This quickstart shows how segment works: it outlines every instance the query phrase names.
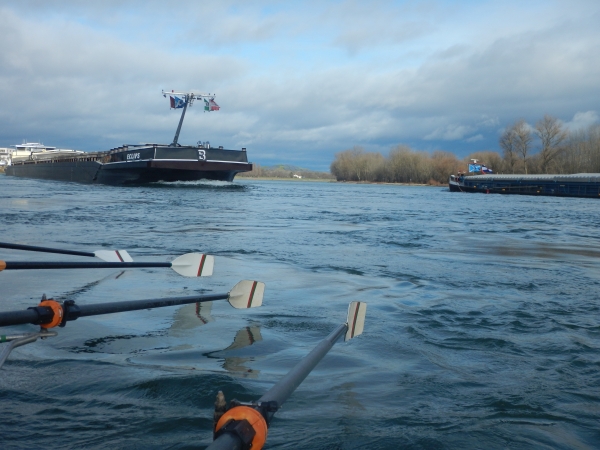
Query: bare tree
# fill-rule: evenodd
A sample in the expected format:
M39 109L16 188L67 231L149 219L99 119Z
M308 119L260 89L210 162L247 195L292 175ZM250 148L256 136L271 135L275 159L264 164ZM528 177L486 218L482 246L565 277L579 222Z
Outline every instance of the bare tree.
M338 181L351 181L356 180L355 165L355 160L363 151L362 147L355 146L354 148L340 152L335 155L335 159L331 164L330 169L331 173L335 176Z
M529 158L528 155L531 149L531 145L532 139L531 131L529 126L524 119L519 119L513 126L515 137L515 145L517 152L522 158L526 175L527 173L527 162Z
M455 154L442 151L434 151L430 158L431 166L431 179L429 183L432 184L438 183L443 184L447 183L450 175L455 174L461 169L461 163L457 158Z
M515 131L513 126L506 128L500 137L499 142L500 146L503 150L504 154L504 159L507 167L514 175L515 171L515 166L517 158L516 137Z
M561 123L555 118L546 114L544 118L537 122L535 128L535 132L541 140L540 163L541 171L546 173L550 164L556 157L561 150L561 145L568 135L566 131L562 129Z

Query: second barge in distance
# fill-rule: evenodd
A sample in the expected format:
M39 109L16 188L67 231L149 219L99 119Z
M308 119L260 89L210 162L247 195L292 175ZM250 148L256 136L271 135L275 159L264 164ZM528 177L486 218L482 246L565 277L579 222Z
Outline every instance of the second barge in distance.
M13 160L11 165L6 167L6 174L13 176L85 183L95 183L116 185L139 184L162 181L193 181L202 179L232 182L237 173L251 171L254 165L248 162L246 149L236 150L229 150L222 147L214 148L207 143L199 143L195 146L182 146L177 142L187 107L192 105L194 99L204 99L208 111L220 109L210 94L163 92L164 96L171 95L171 107L183 109L174 140L170 145L156 144L125 145L107 151L91 152L68 151L63 152L45 151L33 152L26 158L19 160Z
M486 175L462 176L451 175L449 181L449 190L454 192L489 193L569 197L600 198L600 173L581 173L565 175L552 174L546 175Z

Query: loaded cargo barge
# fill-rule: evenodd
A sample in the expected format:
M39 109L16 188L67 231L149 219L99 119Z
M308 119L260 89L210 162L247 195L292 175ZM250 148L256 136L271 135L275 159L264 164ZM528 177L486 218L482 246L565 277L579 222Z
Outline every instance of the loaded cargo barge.
M6 168L6 174L14 176L86 183L94 183L120 185L127 184L141 184L160 181L190 181L204 179L226 181L232 182L238 172L252 171L252 163L248 163L245 148L241 150L226 150L221 147L215 148L201 146L174 146L154 144L128 145L102 152L75 152L69 155L58 155L39 153L32 153L31 159L14 162Z
M194 99L205 101L204 111L215 111L220 108L214 101L214 96L210 94L200 94L171 91L167 93L163 92L163 97L169 95L172 108L183 109L174 139L171 144L154 144L124 145L107 151L87 152L68 150L58 150L53 147L45 147L31 150L26 157L12 159L12 163L6 167L6 174L12 176L89 183L94 183L118 185L139 184L162 181L193 181L202 179L232 182L237 173L251 171L254 165L248 162L246 149L236 150L227 150L222 147L212 148L208 142L200 142L195 146L183 146L177 143L187 107L192 105Z
M461 176L451 175L449 181L449 188L451 192L490 193L569 197L600 198L600 173L581 173L579 174L559 175L555 174L547 175L487 175Z

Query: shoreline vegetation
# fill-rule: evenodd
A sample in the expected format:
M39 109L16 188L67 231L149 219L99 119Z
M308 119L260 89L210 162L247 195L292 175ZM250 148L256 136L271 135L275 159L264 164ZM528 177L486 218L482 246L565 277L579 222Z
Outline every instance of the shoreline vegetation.
M546 115L533 126L520 119L505 129L499 137L501 152L489 150L475 152L460 160L452 153L440 150L432 152L416 151L405 145L397 145L390 150L387 156L377 152L367 152L360 145L337 153L330 167L330 173L313 171L290 166L260 167L257 163L251 172L236 175L241 178L310 181L330 181L362 183L376 183L438 186L447 184L450 175L465 172L471 159L476 159L497 174L547 174L600 173L600 124L569 132L557 118Z
M278 180L313 181L337 181L331 173L327 172L314 171L293 166L287 165L279 165L271 167L264 167L257 163L253 163L253 170L249 172L241 172L236 175L237 178L247 178L267 180Z
M245 179L334 182L392 184L406 185L437 186L447 185L450 175L465 172L471 159L475 159L497 174L549 174L600 173L600 123L584 129L570 131L556 118L546 115L532 127L522 119L505 128L499 138L500 152L489 150L475 152L460 160L453 153L440 150L432 152L416 151L405 145L397 145L389 150L387 157L377 152L368 152L362 147L358 146L336 153L329 172L315 171L288 165L264 167L254 162L253 171L238 173L237 178ZM0 174L4 173L4 167L0 165Z

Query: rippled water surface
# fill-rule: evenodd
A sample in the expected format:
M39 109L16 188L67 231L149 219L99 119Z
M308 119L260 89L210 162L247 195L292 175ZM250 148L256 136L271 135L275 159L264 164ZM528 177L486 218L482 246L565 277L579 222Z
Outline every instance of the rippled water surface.
M349 301L360 300L369 303L364 334L346 343L339 341L283 407L272 423L266 448L327 449L600 448L600 228L600 204L597 200L451 193L445 188L298 182L173 183L123 188L0 177L1 241L83 250L126 249L138 261L168 261L181 254L196 251L216 255L213 278L182 278L169 269L38 271L5 271L0 273L0 310L14 310L36 305L42 294L83 304L228 291L240 279L257 279L267 283L263 307L238 311L221 301L197 310L195 305L82 318L59 330L59 336L16 349L0 372L0 447L4 449L202 449L211 442L212 408L217 390L243 401L256 400L344 319ZM76 257L0 250L0 260L81 260ZM9 331L33 331L31 326L12 327Z

